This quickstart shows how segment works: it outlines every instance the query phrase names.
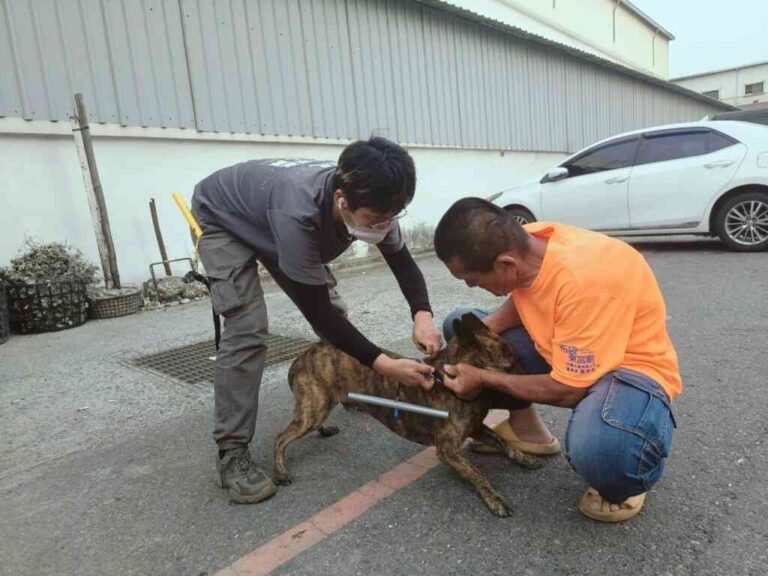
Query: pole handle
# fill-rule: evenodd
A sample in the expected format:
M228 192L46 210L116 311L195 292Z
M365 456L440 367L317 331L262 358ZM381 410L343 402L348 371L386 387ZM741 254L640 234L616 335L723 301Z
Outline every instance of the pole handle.
M173 192L172 196L182 214L198 240L202 237L203 231L187 206L183 198L178 192Z

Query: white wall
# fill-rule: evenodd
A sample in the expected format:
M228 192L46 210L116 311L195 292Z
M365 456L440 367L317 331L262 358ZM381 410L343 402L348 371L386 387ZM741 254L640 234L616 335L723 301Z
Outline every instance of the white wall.
M170 193L177 190L189 200L195 184L210 173L222 167L249 159L271 157L298 157L337 160L344 142L313 144L284 138L282 142L268 142L256 137L200 134L189 130L135 129L96 125L94 147L106 199L121 277L126 281L142 281L149 277L148 265L160 259L154 236L148 205L149 198L155 197L169 258L190 256L193 248L186 225L171 198ZM45 241L69 241L95 262L99 261L87 202L75 147L67 125L44 122L30 123L12 119L0 119L0 158L2 222L0 229L0 266L7 265L22 243L26 234ZM418 184L416 196L402 225L425 222L434 224L455 199L470 195L487 196L528 178L538 176L562 158L562 154L540 153L517 153L481 150L411 147L410 151L416 161Z
M673 79L672 82L679 85L701 93L714 90L719 90L719 100L735 106L742 106L758 102L768 102L768 62L757 65L700 75L688 78ZM764 82L764 92L760 95L745 96L745 85L750 84Z
M664 79L668 77L668 50L669 38L661 33L657 34L655 29L621 3L616 10L616 33L614 41L614 17L615 0L555 0L453 0L444 0L445 2L522 29L549 39L602 57L638 70Z

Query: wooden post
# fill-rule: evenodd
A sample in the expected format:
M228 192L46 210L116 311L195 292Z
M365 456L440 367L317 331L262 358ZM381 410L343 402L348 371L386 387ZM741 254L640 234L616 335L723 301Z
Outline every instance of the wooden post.
M93 226L96 238L97 244L105 286L111 288L112 275L106 242L101 224L102 220L100 208L93 190L93 184L89 174L88 164L79 123L75 115L71 117L71 123L83 178Z
M113 288L120 288L121 284L106 206L94 154L93 149L87 114L82 95L78 92L74 97L75 111L73 121L73 130L80 160L82 170L98 244L105 280L105 285L109 288L110 280Z
M152 198L149 203L154 229L165 270L166 276L170 277L172 275L172 271L169 262L160 227L154 198Z

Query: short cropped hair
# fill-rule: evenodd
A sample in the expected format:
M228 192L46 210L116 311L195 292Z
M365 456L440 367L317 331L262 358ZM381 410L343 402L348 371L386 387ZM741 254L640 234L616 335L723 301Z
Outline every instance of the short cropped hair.
M338 161L333 188L341 190L351 210L366 207L381 213L399 213L412 201L415 192L416 178L415 166L412 158L407 151L397 144L381 137L373 137L366 141L357 141L347 146L342 152Z
M445 264L456 258L465 270L476 272L489 272L493 267L493 263L498 255L504 252L512 251L523 257L528 251L530 236L509 212L494 204L481 198L469 197L455 202L442 217L435 230L434 243L436 254Z

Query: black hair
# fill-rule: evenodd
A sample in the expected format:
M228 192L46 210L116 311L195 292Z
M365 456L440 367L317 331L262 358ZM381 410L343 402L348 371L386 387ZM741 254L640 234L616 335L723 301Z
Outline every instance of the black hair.
M445 264L454 259L458 260L465 270L475 272L485 272L490 271L497 256L505 251L513 251L523 257L528 251L530 236L510 213L497 205L480 198L468 197L455 202L442 217L435 230L434 243L436 254Z
M366 207L381 213L397 213L403 210L414 197L416 181L415 166L413 160L406 150L397 144L381 137L373 137L366 141L360 140L349 145L341 152L334 179L334 189L341 189L351 210Z

